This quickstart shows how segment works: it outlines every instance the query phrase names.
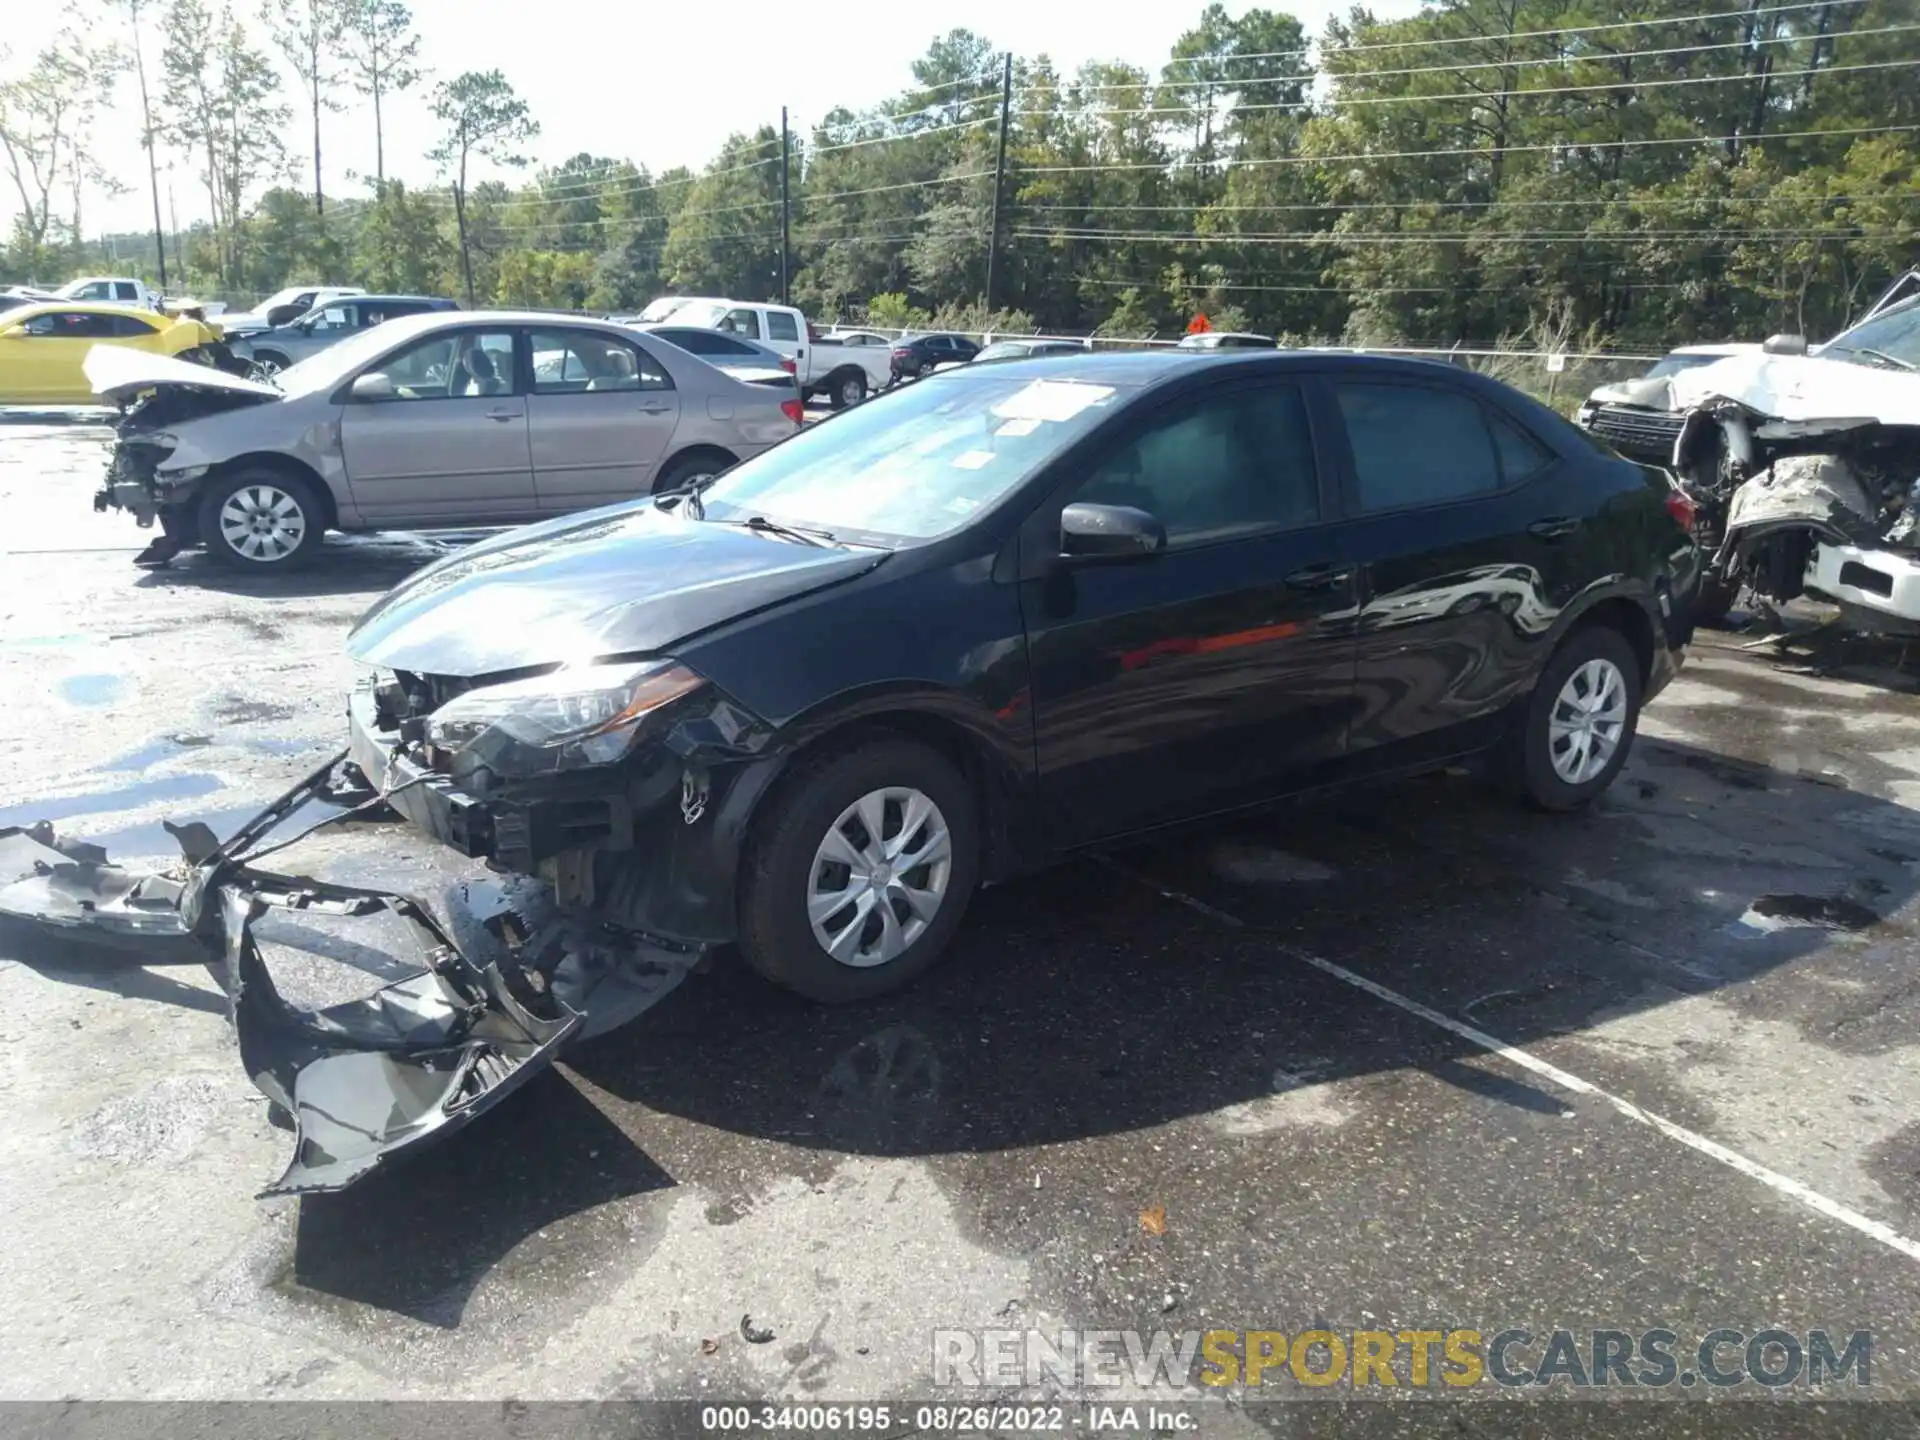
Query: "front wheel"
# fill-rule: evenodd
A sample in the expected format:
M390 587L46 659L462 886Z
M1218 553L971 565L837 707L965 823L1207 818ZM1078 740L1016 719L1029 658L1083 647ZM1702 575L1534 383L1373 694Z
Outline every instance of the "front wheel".
M1509 761L1512 786L1540 809L1567 812L1584 806L1608 787L1625 763L1637 725L1642 689L1639 659L1622 633L1609 627L1594 625L1574 632L1548 662L1526 707Z
M843 1003L879 997L911 983L941 956L959 925L977 880L979 832L976 801L964 776L938 752L909 739L877 734L801 761L756 818L743 867L739 915L739 947L748 964L767 979L818 1002Z
M273 351L263 351L255 354L248 366L246 378L269 382L290 365L288 357Z
M307 562L317 549L324 529L321 509L309 485L298 479L270 469L249 468L210 484L202 499L198 516L198 532L211 558L231 568L250 571L291 570Z

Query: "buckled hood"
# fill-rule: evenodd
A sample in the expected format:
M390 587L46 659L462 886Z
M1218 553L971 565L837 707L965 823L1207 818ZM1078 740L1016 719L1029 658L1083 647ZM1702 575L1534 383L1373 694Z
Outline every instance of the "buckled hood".
M369 666L467 678L524 667L659 651L693 634L868 572L883 561L886 552L806 546L733 526L684 518L647 500L562 518L513 531L468 548L415 574L379 600L360 620L346 642L350 657Z

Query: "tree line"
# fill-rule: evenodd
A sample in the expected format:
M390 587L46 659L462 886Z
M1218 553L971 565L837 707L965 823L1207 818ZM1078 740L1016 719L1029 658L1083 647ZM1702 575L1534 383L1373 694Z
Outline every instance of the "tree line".
M1157 67L1095 61L1066 74L1045 55L1004 57L987 37L958 29L934 40L893 98L863 109L836 108L787 143L772 123L734 133L705 167L651 172L642 158L586 154L533 166L538 123L501 71L463 74L432 84L437 145L404 165L385 148L381 103L430 78L401 0L275 0L251 21L210 0L99 0L134 39L104 44L101 25L77 24L0 86L0 154L20 200L4 264L17 277L74 267L85 255L82 200L142 178L105 175L93 155L105 95L131 68L142 87L144 136L200 171L211 220L174 239L175 288L239 296L318 279L472 297L476 303L621 312L668 291L777 298L782 278L782 171L788 191L787 273L794 301L814 315L1140 336L1179 330L1194 315L1299 341L1438 344L1532 337L1543 345L1627 348L1835 329L1920 254L1920 0L1430 0L1416 17L1382 22L1358 7L1313 37L1287 13L1208 6ZM324 189L325 119L352 93L375 107L376 173L347 196ZM470 179L479 161L528 172L522 183ZM147 26L160 58L150 100L139 37Z

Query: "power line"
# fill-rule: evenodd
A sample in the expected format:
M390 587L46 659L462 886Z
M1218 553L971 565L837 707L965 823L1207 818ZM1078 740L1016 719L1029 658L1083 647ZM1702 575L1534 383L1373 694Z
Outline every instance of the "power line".
M1685 230L1507 232L1499 231L1430 232L1366 232L1316 231L1250 233L1242 232L1203 232L1125 231L1087 227L1018 231L1012 232L1024 238L1233 245L1462 244L1503 242L1512 243L1578 242L1584 244L1638 244L1649 240L1711 238L1739 244L1750 240L1869 239L1904 239L1914 235L1912 230L1875 231L1735 230L1723 227Z
M1338 72L1323 68L1329 52L1322 51L1320 75L1335 82L1483 70L1612 63L1620 61L1731 50L1751 50L1762 46L1808 44L1820 38L1807 33L1731 41L1685 44L1634 51L1606 51L1385 69ZM1312 72L1203 81L1179 80L1171 82L1188 88L1244 89L1264 85L1310 82L1315 78ZM1828 36L1829 41L1911 32L1920 25L1898 24L1851 30ZM1082 93L1157 89L1153 82L1071 87ZM1681 21L1659 21L1646 24L1677 24ZM1330 53L1347 53L1345 48ZM1771 14L1779 7L1768 7Z
M1024 213L1167 213L1182 214L1322 212L1485 209L1516 208L1661 208L1672 206L1753 205L1789 205L1804 209L1810 204L1808 197L1797 195L1734 196L1721 194L1706 196L1651 196L1636 198L1576 198L1532 200L1439 200L1360 202L1305 202L1275 205L1233 204L1192 204L1152 205L1087 202L1079 204L1029 204L1019 207ZM1827 195L1818 198L1820 202L1873 202L1895 197L1875 196Z
M1458 100L1486 101L1500 99L1595 93L1718 83L1750 83L1760 77L1747 74L1726 74L1556 87L1527 88L1501 91L1468 91L1439 94L1406 94L1360 97L1341 97L1331 102L1336 108L1435 103ZM1793 71L1768 71L1769 80L1790 80L1808 76L1916 67L1920 57L1842 66L1822 66ZM1192 113L1184 107L1151 107L1139 109L1081 110L1078 114L1108 117L1183 116ZM1320 102L1307 100L1233 105L1229 114L1283 110L1301 112L1312 110ZM1014 113L1024 118L1055 113L1023 111Z
M1530 31L1450 37L1423 37L1415 40L1366 42L1328 47L1321 45L1294 50L1186 58L1168 61L1166 69L1178 64L1229 63L1259 59L1310 58L1317 53L1324 57L1381 50L1418 50L1462 44L1499 42L1601 33L1723 19L1746 19L1753 14L1754 6L1743 9ZM1864 5L1869 0L1801 0L1797 3L1765 5L1765 13L1770 16L1822 8L1830 4L1836 7ZM1247 82L1184 82L1179 83L1243 83Z
M1590 150L1607 151L1646 147L1740 143L1811 138L1834 138L1920 131L1920 124L1734 135L1673 137L1630 140L1590 140L1503 146L1502 154ZM1362 161L1487 155L1490 151L1479 147L1453 147L1422 150L1269 157L1228 157L1212 163L1222 168L1261 168L1276 165L1314 165ZM1149 161L1081 165L1021 166L1021 175L1167 170L1174 168L1170 162Z

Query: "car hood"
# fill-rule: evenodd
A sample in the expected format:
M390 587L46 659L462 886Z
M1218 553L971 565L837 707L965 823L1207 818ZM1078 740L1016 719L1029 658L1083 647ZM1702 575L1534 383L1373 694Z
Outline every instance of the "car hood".
M1654 378L1638 377L1597 387L1589 395L1589 404L1620 404L1647 409L1666 410L1671 408L1670 377L1663 376Z
M373 604L346 641L350 657L368 666L469 678L525 667L658 651L700 631L866 573L882 563L887 552L804 546L734 526L688 519L645 500L539 523L482 542L416 573Z
M1673 408L1686 411L1719 399L1733 400L1762 416L1787 422L1858 421L1920 427L1920 372L1905 372L1810 356L1791 356L1756 353L1732 357L1670 377Z
M121 405L142 391L169 388L198 391L221 391L278 400L283 396L274 386L236 376L213 367L118 346L102 344L93 346L83 359L83 371L94 393L112 404Z

